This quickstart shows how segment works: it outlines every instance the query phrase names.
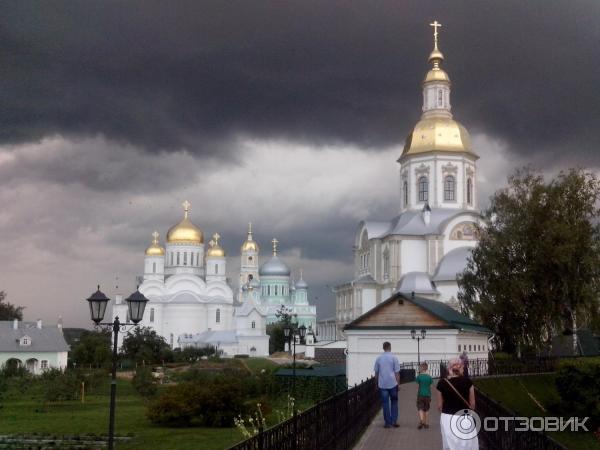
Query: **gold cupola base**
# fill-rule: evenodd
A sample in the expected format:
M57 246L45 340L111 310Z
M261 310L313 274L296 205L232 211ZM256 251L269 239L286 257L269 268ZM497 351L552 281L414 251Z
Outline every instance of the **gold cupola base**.
M204 238L202 230L191 222L189 218L189 211L191 204L186 200L182 205L184 208L184 219L176 225L170 228L168 231L166 240L168 244L174 244L178 243L183 244L201 244L204 242Z

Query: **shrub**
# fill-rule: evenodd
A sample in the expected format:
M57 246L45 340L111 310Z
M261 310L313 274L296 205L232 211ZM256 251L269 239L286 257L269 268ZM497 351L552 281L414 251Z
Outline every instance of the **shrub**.
M589 429L598 429L600 426L600 383L597 382L600 378L600 362L591 360L593 361L580 361L568 363L562 363L560 368L557 373L555 381L556 387L561 399L559 404L553 406L553 410L563 416L590 417L590 425Z
M246 412L243 393L237 381L229 379L220 379L210 383L199 384L186 382L170 387L154 402L148 407L147 416L152 423L165 425L186 427L198 426L231 427L234 423L234 418Z
M58 369L51 369L46 371L40 376L39 381L42 387L43 397L46 402L50 402L72 400L77 397L79 386L79 382L75 372L68 370L64 372Z
M157 385L157 381L152 372L150 368L138 368L135 375L132 380L132 384L135 390L142 396L147 398L155 396L158 390Z

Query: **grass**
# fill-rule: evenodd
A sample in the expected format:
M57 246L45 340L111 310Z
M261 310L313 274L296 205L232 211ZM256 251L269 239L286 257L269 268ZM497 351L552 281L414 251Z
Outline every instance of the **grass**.
M208 450L220 450L241 441L241 436L237 428L172 428L153 426L145 417L146 401L134 392L129 382L119 380L117 388L116 435L134 434L134 438L130 442L117 445L119 449L138 450L153 448L159 449L196 450L200 448ZM84 405L79 401L69 401L54 405L43 406L40 400L28 399L3 402L0 411L0 434L31 433L45 433L53 435L71 434L106 434L108 425L109 397L108 392L104 395L88 395Z
M0 403L0 434L38 433L56 436L84 434L106 435L108 427L109 399L109 385L107 383L97 390L97 394L87 395L84 405L79 401L66 401L54 404L44 405L38 388L31 388L23 395L14 392ZM173 428L152 425L146 417L147 401L135 392L128 380L117 380L117 401L115 427L116 434L120 436L133 435L132 439L125 443L117 443L118 449L127 450L165 449L174 450L222 450L244 439L237 428ZM220 362L204 361L197 363L198 367L245 367L248 371L257 374L264 370L271 372L279 366L265 358L249 358L247 359L225 360ZM287 397L283 396L269 401L271 409L266 418L269 425L277 423L277 410L286 411ZM303 401L296 406L304 410L310 406L311 402Z
M560 399L554 383L555 377L552 373L543 375L538 375L474 379L474 383L480 390L512 411L518 416L532 417L537 416L553 416L552 412L542 410L530 396L530 394L548 411L548 406ZM600 449L600 443L591 433L569 432L549 432L552 437L572 450L585 450Z

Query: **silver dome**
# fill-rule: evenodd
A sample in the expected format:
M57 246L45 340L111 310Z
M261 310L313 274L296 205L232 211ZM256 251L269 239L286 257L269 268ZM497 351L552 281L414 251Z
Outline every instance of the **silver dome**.
M413 292L416 294L437 294L438 292L432 284L428 274L423 272L409 272L402 277L397 284L396 288L396 292L411 294Z
M261 266L259 270L259 274L262 278L262 276L290 276L291 271L288 266L277 256L273 256L272 258Z

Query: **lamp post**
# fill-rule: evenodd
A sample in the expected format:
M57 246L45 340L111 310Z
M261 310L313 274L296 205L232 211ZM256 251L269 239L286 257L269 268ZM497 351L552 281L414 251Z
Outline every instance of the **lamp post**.
M426 330L421 328L420 332L420 336L417 336L417 333L415 329L411 329L411 335L412 339L416 339L417 340L418 350L418 365L420 365L420 341L421 339L425 339L426 335Z
M118 317L111 323L102 323L105 313L107 305L110 300L105 294L100 291L100 287L98 284L98 289L87 300L89 305L91 318L96 327L112 331L113 338L112 361L112 372L110 396L109 428L108 437L108 450L113 450L114 446L114 425L116 401L116 379L117 357L118 333L126 331L128 326L135 326L142 320L144 312L148 299L137 290L133 293L125 300L128 307L129 317L132 323L120 322Z
M292 396L295 402L295 389L296 367L296 338L298 337L302 339L306 336L306 327L303 325L299 327L296 327L296 324L292 322L292 323L286 325L284 329L284 335L286 339L290 340L290 349L292 349L292 339L293 341L293 361L292 368L293 372L292 385Z

